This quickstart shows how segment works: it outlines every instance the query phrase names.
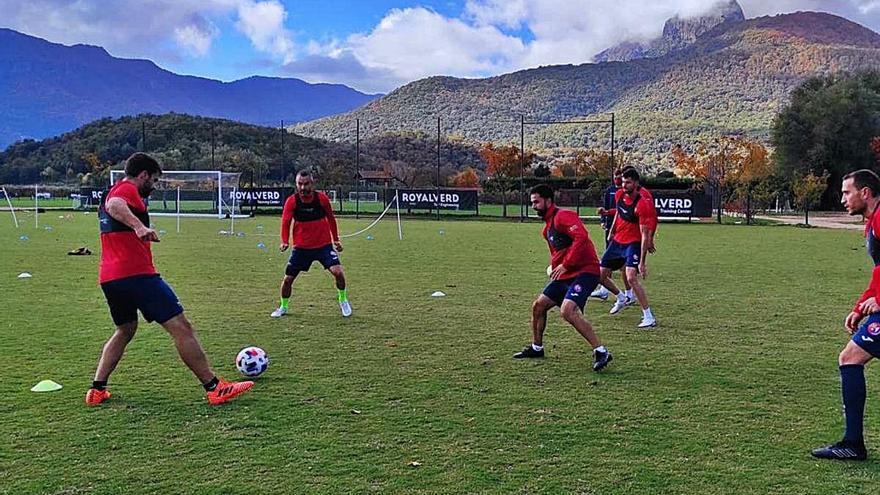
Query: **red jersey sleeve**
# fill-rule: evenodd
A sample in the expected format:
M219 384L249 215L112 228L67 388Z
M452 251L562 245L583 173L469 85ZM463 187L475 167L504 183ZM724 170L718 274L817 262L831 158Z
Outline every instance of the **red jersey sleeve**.
M327 220L329 226L332 239L334 242L339 241L338 228L330 199L324 192L318 192L320 202L325 211Z
M636 212L639 218L639 225L646 227L652 231L656 231L658 223L658 215L654 204L653 197L648 191L646 194L640 195L639 203L636 206Z
M290 229L293 218L296 203L295 196L293 194L287 198L283 208L281 224L281 244L290 244Z
M862 303L872 297L873 297L880 301L880 265L873 267L871 280L867 288L854 306L853 311L862 315L862 312L859 307Z

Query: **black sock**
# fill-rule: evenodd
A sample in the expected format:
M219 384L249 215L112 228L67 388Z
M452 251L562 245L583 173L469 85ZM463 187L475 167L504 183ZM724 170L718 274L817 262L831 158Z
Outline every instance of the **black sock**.
M863 430L863 422L866 394L866 386L863 365L842 365L840 369L846 428L844 440L853 445L864 445Z
M215 390L219 382L219 379L215 376L208 382L203 384L204 389L209 392Z
M103 390L106 388L107 384L107 380L100 381L96 380L95 379L92 383L92 387L91 388L98 390Z

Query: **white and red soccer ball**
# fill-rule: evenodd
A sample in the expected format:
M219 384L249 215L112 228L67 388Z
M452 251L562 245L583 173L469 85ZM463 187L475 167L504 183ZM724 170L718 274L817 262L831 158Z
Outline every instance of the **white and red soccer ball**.
M238 354L235 360L236 368L244 375L250 377L255 377L260 375L268 369L269 362L269 358L265 351L259 347L251 346L242 349Z

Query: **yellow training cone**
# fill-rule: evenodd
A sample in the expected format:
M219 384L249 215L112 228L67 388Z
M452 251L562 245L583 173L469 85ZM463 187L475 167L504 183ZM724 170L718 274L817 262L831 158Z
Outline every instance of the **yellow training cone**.
M43 380L30 389L33 392L47 392L56 391L62 389L62 385L59 384L51 380Z

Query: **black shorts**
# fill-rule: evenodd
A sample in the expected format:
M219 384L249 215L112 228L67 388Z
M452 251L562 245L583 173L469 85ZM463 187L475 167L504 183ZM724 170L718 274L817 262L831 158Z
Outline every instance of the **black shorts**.
M592 274L585 273L571 279L550 281L544 288L543 294L559 306L567 299L574 301L581 310L583 311L589 296L598 285L600 276Z
M173 290L159 275L157 274L131 277L100 284L106 298L114 324L118 326L137 321L137 310L141 312L147 322L155 321L161 324L184 312L183 308Z
M621 269L625 266L628 267L638 268L641 254L641 242L639 241L627 244L621 244L611 240L604 253L600 263L602 267L610 269L614 271Z
M331 245L329 244L320 248L310 249L294 248L291 253L285 272L289 276L294 276L300 272L307 272L313 262L317 261L326 269L336 265L340 265L340 261L338 255Z

